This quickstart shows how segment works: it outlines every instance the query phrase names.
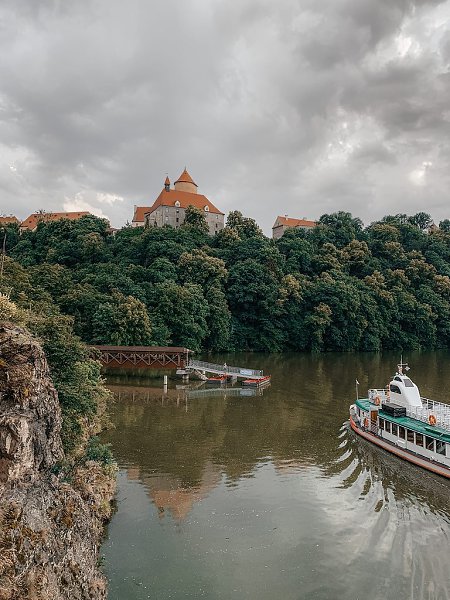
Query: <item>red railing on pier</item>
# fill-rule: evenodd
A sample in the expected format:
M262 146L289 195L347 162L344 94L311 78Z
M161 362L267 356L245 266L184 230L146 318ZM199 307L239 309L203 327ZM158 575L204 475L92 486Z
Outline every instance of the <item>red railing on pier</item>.
M122 346L104 346L97 345L91 347L98 350L97 357L103 365L109 368L143 368L166 369L184 369L187 364L192 351L186 348L176 347Z

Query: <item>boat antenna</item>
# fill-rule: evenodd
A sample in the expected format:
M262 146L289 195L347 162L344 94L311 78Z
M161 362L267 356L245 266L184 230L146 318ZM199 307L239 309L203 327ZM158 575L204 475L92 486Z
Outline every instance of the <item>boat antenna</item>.
M359 382L356 378L355 380L356 396L357 401L359 398L359 393L358 395L359 389Z
M398 371L400 375L403 375L403 370L407 371L410 369L407 363L403 363L403 355L401 355L400 362L398 365Z

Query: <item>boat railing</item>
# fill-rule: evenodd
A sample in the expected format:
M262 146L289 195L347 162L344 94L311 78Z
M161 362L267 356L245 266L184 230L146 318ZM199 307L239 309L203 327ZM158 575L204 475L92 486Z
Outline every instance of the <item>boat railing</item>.
M368 392L368 397L370 401L374 403L377 397L378 398L379 398L381 403L388 402L389 402L389 397L386 389L369 389Z
M407 407L406 412L407 416L429 424L438 426L449 431L450 431L450 405L425 398L421 398L422 406L414 407Z

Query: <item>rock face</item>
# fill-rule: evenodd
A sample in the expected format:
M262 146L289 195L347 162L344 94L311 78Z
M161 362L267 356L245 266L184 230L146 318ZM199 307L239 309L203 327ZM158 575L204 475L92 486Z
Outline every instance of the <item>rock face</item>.
M51 382L44 353L40 347L23 329L12 326L0 326L0 483L36 478L41 470L48 469L64 457L60 436L61 424L61 412L56 391Z
M57 394L50 379L46 360L40 345L23 329L4 323L0 325L0 600L79 600L98 600L106 598L106 580L98 568L98 549L104 524L111 514L111 502L115 489L115 476L98 463L89 462L72 469L69 474L56 476L52 470L64 457L60 436L61 414Z

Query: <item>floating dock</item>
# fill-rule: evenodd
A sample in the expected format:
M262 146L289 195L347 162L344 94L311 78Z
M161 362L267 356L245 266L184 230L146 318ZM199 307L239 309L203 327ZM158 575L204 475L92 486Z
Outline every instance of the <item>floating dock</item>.
M262 370L251 369L240 367L230 366L225 363L221 364L217 364L191 359L190 359L185 367L184 372L189 373L189 372L194 373L204 380L213 379L206 377L206 373L220 376L224 376L232 380L242 379L245 380L265 380L269 376L265 376Z

